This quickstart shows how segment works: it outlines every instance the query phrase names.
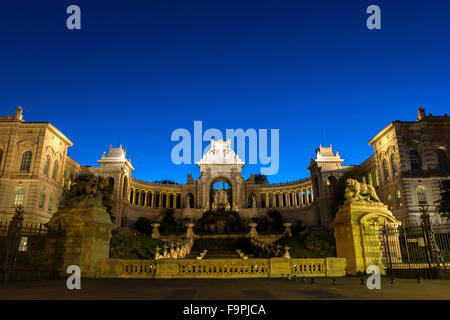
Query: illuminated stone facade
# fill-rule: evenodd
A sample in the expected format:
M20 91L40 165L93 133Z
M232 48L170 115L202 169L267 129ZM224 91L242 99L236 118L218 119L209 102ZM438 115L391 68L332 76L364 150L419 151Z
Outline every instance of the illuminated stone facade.
M256 184L252 174L247 180L242 177L241 171L245 163L233 152L228 141L213 141L212 147L198 163L201 175L196 181L189 173L186 184L165 184L142 181L132 178L133 167L122 146L115 148L111 147L98 161L99 167L83 167L67 156L67 149L73 143L51 124L46 122L25 122L22 117L22 110L18 107L15 116L0 117L0 220L9 219L14 211L14 205L21 204L25 207L25 222L47 222L56 210L64 188L69 188L75 176L84 170L110 179L114 184L114 203L113 210L117 225L130 225L140 216L158 220L168 207L174 209L177 217L197 219L207 210L219 206L238 211L243 218L262 217L271 209L277 209L287 221L294 222L300 220L309 226L329 227L332 220L332 196L336 181L348 170L356 170L361 176L363 181L374 186L380 199L391 208L395 216L401 220L417 220L420 203L426 202L431 206L430 211L435 211L434 201L439 198L438 180L449 177L448 149L450 145L450 119L446 116L427 116L421 107L417 120L412 122L394 121L368 142L374 149L374 155L360 165L352 166L342 166L343 161L338 152L334 153L331 147L319 147L308 168L311 172L311 177L293 182L274 184Z

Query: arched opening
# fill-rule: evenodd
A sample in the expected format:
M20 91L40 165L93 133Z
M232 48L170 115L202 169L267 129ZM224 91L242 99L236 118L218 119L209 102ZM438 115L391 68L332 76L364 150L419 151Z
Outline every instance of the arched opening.
M143 190L142 192L141 200L141 204L139 205L144 206L145 206L146 194Z
M229 180L222 178L218 178L213 180L210 186L210 203L212 208L219 209L229 209L233 208L232 191L232 186Z
M128 187L128 180L126 176L125 175L123 182L123 187L122 196L125 200L126 199L128 192L127 193Z
M130 191L130 199L129 200L132 205L133 203L134 191L132 188Z
M135 191L135 200L134 204L137 205L139 204L140 195L140 191L136 190Z
M448 171L448 159L445 151L441 149L437 149L437 154L439 166L440 171L443 172L443 173ZM1 164L1 160L0 158L0 162Z
M194 208L194 195L192 193L188 193L186 196L185 205L186 207L190 208Z
M248 196L248 200L247 204L248 208L250 208L255 207L256 209L256 195L254 193L250 193Z

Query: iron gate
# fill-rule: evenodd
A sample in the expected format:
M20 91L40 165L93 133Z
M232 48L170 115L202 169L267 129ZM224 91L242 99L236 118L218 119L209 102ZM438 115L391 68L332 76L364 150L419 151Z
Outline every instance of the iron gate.
M450 223L431 223L428 214L421 217L423 222L415 224L403 224L397 227L385 226L381 229L380 236L381 247L383 255L383 263L390 277L416 277L450 279Z
M2 281L15 280L40 280L57 278L62 262L64 251L64 232L61 230L48 230L45 224L31 225L23 225L23 216L24 212L22 207L18 207L14 216L10 222L0 223L0 273Z

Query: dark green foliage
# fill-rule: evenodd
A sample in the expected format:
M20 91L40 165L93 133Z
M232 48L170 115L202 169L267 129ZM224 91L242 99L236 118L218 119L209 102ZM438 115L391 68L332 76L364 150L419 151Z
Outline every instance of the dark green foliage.
M171 180L161 180L159 181L155 181L155 183L166 184L177 184L177 183Z
M267 184L269 183L268 180L267 176L263 174L255 174L254 177L255 184Z
M202 216L196 223L195 231L201 233L207 233L211 232L218 233L241 233L247 231L248 229L245 222L239 217L239 213L235 211L230 211L220 210L214 211L210 210L205 212Z
M350 178L357 179L359 182L360 178L357 172L353 170L349 171L345 172L336 182L333 189L334 190L333 195L332 205L331 209L332 213L332 218L334 219L340 205L344 204L344 197L346 186L346 180Z
M155 254L155 249L157 245L161 247L164 243L162 241L143 235L131 235L117 234L112 236L111 240L110 253L110 258L125 259L153 259Z
M257 223L258 224L257 229L258 233L261 234L277 234L282 233L285 229L283 225L283 220L281 215L279 211L275 210L270 210L267 215L267 217L261 218L253 218L252 221Z
M150 236L152 231L152 227L151 224L152 224L151 220L145 217L139 217L135 223L135 228L140 232L148 236Z
M439 204L439 211L443 217L445 217L450 218L450 179L445 179L447 180L441 180L440 182L440 186L441 190Z
M185 232L185 229L184 224L182 220L176 220L175 217L175 211L172 209L167 209L164 213L160 223L160 225L159 229L161 234L181 234Z
M287 244L291 249L289 250L292 258L314 258L335 257L336 255L335 239L332 233L319 233L315 234L311 234L306 236L299 235L295 235L290 238L283 238L276 242L284 247Z

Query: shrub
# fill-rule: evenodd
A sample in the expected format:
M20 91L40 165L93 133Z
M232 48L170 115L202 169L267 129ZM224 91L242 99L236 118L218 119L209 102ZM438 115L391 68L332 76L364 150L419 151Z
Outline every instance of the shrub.
M283 238L276 242L283 246L288 245L290 248L289 252L293 258L316 258L335 257L336 255L335 241L332 233L320 233L316 234L312 234L305 236L299 235L295 235L290 238Z
M135 225L134 225L136 229L137 230L142 233L148 236L152 235L151 234L152 228L151 226L152 222L147 218L143 217L139 217L135 223Z
M155 249L157 245L161 247L164 243L160 240L156 239L143 235L131 235L117 234L112 236L111 240L110 251L110 258L127 259L153 259L155 254Z

